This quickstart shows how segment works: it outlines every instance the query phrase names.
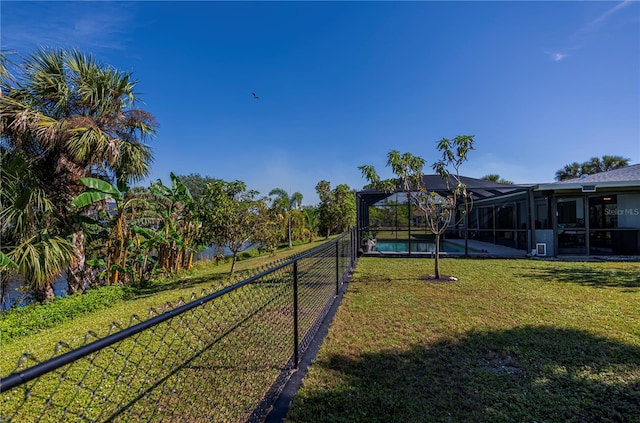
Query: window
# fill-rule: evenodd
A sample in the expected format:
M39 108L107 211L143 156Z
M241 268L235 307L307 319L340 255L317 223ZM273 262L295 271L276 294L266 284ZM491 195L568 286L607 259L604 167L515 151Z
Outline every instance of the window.
M589 222L591 229L601 229L614 228L618 227L617 200L616 195L608 195L610 196L593 197L589 199L589 213L590 217Z
M561 202L558 202L558 224L574 225L577 223L576 206L576 201L565 201Z

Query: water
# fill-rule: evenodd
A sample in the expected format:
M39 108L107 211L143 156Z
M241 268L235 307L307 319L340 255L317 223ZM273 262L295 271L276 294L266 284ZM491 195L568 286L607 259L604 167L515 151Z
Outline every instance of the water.
M0 304L0 310L6 310L14 305L23 306L27 304L31 298L28 292L21 287L26 284L21 276L15 276L8 279L4 298ZM67 295L68 285L66 277L66 272L62 272L54 281L54 295L58 297L63 297ZM217 247L213 246L208 248L197 255L196 260L205 260L214 258L217 252ZM257 244L246 243L241 249L241 252L257 248ZM224 257L232 256L231 252L226 246L223 250Z
M197 255L197 260L203 260L215 258L218 248L217 246L211 246ZM249 251L258 247L258 244L253 244L250 242L246 242L241 248L239 252ZM231 257L232 253L226 245L223 250L223 255L226 257Z
M408 241L377 241L377 251L382 252L408 252ZM426 252L435 253L435 242L420 241L411 241L411 252L419 252L428 253ZM465 251L464 246L460 246L444 241L440 242L440 251L450 253L464 253Z
M14 305L23 306L27 304L31 298L30 294L23 286L26 284L23 278L19 276L14 276L9 278L2 302L0 305L0 309L6 310L7 309ZM54 295L57 296L62 297L66 296L68 285L65 273L63 271L54 281Z

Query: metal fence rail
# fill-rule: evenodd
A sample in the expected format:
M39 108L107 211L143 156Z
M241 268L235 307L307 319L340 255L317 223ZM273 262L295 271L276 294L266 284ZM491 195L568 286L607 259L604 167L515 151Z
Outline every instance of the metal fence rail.
M271 268L216 292L177 306L154 317L27 368L22 365L0 381L0 422L116 421L170 421L199 422L228 421L259 421L263 419L309 344L356 262L357 243L353 229L332 241L307 252L274 264Z

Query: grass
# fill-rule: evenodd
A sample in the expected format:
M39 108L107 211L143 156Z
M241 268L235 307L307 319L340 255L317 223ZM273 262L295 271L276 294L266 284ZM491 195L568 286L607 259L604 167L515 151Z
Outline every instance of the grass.
M261 277L256 283L245 285L144 331L4 393L0 407L0 420L53 422L73 420L108 421L116 418L121 421L246 421L273 384L293 353L293 289L290 266ZM15 363L22 352L27 351L16 370L21 371L52 355L57 355L107 335L110 321L119 318L120 325L112 325L111 332L127 326L128 319L154 304L159 315L167 302L171 308L190 300L186 293L202 288L208 294L230 283L227 277L228 266L215 266L212 262L200 264L194 271L175 280L160 281L103 310L85 314L65 322L59 322L48 330L16 338L2 345L1 363ZM321 255L299 261L300 330L303 338L319 308L335 294L335 258ZM252 274L258 273L270 264L325 242L321 241L284 250L274 256L247 259L239 266ZM55 353L54 346L59 339L66 341ZM43 307L72 301L73 297ZM132 323L144 320L145 316L132 319ZM233 281L244 279L244 275L238 275Z
M217 265L213 259L196 263L190 272L184 272L171 278L167 278L154 281L141 288L106 287L86 294L66 297L44 305L35 304L0 314L0 375L5 376L13 371L23 353L27 353L34 358L34 362L43 361L56 355L55 351L59 342L63 342L71 347L76 347L85 343L85 336L91 331L91 338L106 336L109 332L147 318L160 312L169 304L175 304L180 301L186 302L193 298L212 292L229 283L230 260ZM301 243L290 248L281 248L274 254L267 254L243 259L236 264L235 280L256 272L273 262L321 245L327 239L320 239L312 243Z
M439 283L420 280L421 276L432 272L433 259L390 259L365 257L360 260L357 270L320 351L291 407L287 420L293 422L518 422L583 422L587 421L640 422L640 263L595 263L524 260L446 259L442 261L442 272L460 277L459 282Z

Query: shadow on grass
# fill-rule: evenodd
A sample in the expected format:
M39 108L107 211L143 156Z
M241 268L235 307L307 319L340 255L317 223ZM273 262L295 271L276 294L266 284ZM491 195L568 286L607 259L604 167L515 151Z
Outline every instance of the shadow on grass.
M216 285L218 282L230 279L228 273L221 273L219 274L213 274L200 277L191 277L187 276L183 277L179 277L168 281L152 281L138 287L132 288L132 294L131 299L134 299L153 295L161 292L192 287L211 281L211 285Z
M554 280L565 283L576 283L584 286L603 287L632 288L640 288L640 273L637 271L613 269L605 269L593 267L573 267L535 268L526 269L525 273L520 272L517 276L534 278L546 281ZM517 270L523 270L521 267Z
M430 422L434 421L477 422L513 422L517 421L574 422L602 421L617 422L640 422L640 348L597 337L581 331L556 329L551 327L523 327L498 332L472 333L456 341L445 341L429 346L416 345L404 353L387 352L354 356L333 355L327 360L318 360L315 365L325 369L329 381L321 386L312 386L294 401L288 421L303 422Z
M175 276L169 279L162 279L149 281L141 286L132 287L132 294L130 299L133 299L150 296L161 292L188 288L200 285L209 282L211 286L219 287L222 284L228 284L248 278L264 270L268 267L263 265L245 269L236 270L232 276L227 271L214 273L213 271L207 272L204 275L196 277L186 274L179 276Z
M179 289L184 289L200 285L209 282L211 286L219 287L222 284L228 284L240 281L246 279L277 265L281 262L289 259L295 255L285 243L277 247L276 253L271 254L263 253L260 255L255 255L255 249L240 253L237 263L257 258L270 258L271 260L259 265L252 267L237 269L231 277L228 271L220 272L216 272L210 271L201 276L193 277L188 274L181 276L175 276L169 279L160 279L149 281L140 286L135 286L131 287L131 292L127 299L136 299L150 296L159 293ZM329 240L327 239L313 241L319 245ZM292 254L281 257L275 255L282 252ZM297 242L294 246L305 244L313 245L307 242L301 243ZM229 263L231 258L228 258L220 263ZM215 259L206 259L202 261L212 261ZM307 250L302 250L300 254Z

